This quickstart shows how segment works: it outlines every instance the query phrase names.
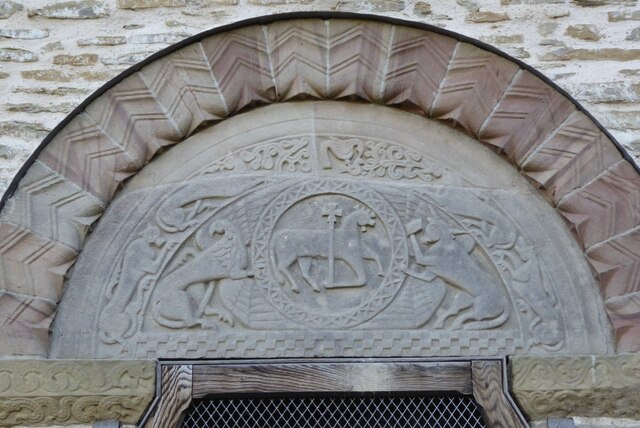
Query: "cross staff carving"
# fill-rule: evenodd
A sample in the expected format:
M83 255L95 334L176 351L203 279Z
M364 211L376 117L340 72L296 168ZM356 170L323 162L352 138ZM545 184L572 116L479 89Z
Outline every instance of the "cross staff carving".
M342 209L337 208L337 203L333 202L329 202L322 210L322 216L327 218L330 227L329 236L328 268L329 279L328 283L333 284L335 279L334 264L335 259L334 252L334 235L335 223L337 222L337 218L342 216Z

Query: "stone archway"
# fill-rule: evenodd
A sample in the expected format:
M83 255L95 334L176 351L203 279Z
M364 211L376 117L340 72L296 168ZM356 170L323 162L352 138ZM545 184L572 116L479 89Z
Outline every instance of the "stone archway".
M241 325L291 332L286 320L306 326L323 324L344 331L367 324L374 330L386 321L373 319L389 307L398 313L399 290L411 274L426 283L442 281L425 301L444 290L442 298L474 293L469 288L448 293L455 280L442 273L429 275L429 261L420 262L418 235L440 218L440 239L424 238L424 246L447 237L467 236L466 266L486 265L500 287L486 297L484 312L444 320L444 336L423 327L437 320L438 303L422 319L396 328L374 345L355 347L354 355L422 355L437 342L449 350L439 355L559 354L581 352L602 355L639 351L638 267L639 175L609 135L575 102L527 66L464 37L433 28L371 17L323 14L270 17L202 34L157 55L119 77L77 109L46 140L9 189L1 213L0 339L3 355L78 358L248 356L269 350L271 356L294 356L307 335L304 329L275 339L253 336L249 347L237 348L225 331L218 335L220 347L200 343L212 339L199 323L154 308L154 300L144 300L139 319L156 325L158 335L186 327L193 342L177 333L144 349L127 319L116 337L100 327L100 313L87 306L75 311L72 300L88 294L113 319L118 283L112 275L127 250L141 257L152 246L165 249L166 236L156 245L155 231L189 235L176 248L192 247L148 284L158 284L226 235L236 250L228 226L197 222L199 215L212 207L197 201L234 196L250 190L252 182L216 182L221 194L210 195L214 178L189 175L215 166L229 176L252 173L268 195L251 224L251 254L270 251L252 231L261 229L273 242L286 237L282 221L306 232L320 230L305 221L315 202L325 209L333 234L347 217L363 209L371 215L357 224L369 232L383 224L375 238L390 250L377 263L386 273L376 280L378 290L395 289L395 295L349 296L367 315L349 310L349 298L324 312L309 307L310 300L319 304L314 288L358 288L376 274L376 258L359 265L345 253L307 255L283 250L272 260L267 257L251 272L239 261L236 269L222 265L220 278L261 282L266 294L274 290L264 266L289 276L287 292L269 295L275 310L258 312L250 301L242 312L242 295L229 312ZM312 139L317 137L316 122L324 120L323 140L305 152L303 139L286 141L287 129L270 130L279 114L289 118ZM150 234L119 221L115 211L142 189L151 189L131 217L141 224L160 221ZM293 168L285 191L281 192L261 163L278 161L283 148L293 151L285 166ZM540 256L532 272L551 274L557 282L544 295L515 271ZM373 340L366 328L354 336L330 338L335 348L321 355L340 355L345 340L360 344ZM490 233L506 217L520 233L503 242ZM180 199L180 180L199 200L174 200L175 207L158 204L168 194ZM100 254L109 265L94 285L93 255ZM317 272L334 279L349 272L351 284L318 281ZM206 303L193 314L201 318L212 296L204 286L199 297ZM337 263L336 271L313 264L312 255ZM485 214L475 218L462 203L470 198ZM402 209L395 198L423 201L422 206ZM228 315L219 313L214 328L233 326ZM62 298L52 349L48 334ZM401 142L394 133L406 132L392 123L412 124ZM308 306L301 314L291 310L296 298ZM381 178L392 184L390 193L376 189ZM211 157L191 158L189 152L199 147ZM490 192L515 190L504 201ZM343 129L339 123L345 117L361 117ZM244 320L242 314L263 314L265 319ZM119 235L117 246L98 238ZM155 189L169 189L165 196L153 199ZM87 240L88 233L103 212L107 213ZM148 243L138 252L133 244L139 238ZM276 261L291 255L292 262L278 267ZM163 181L162 175L172 173L179 181ZM536 293L549 301L535 307ZM491 305L501 301L498 312L489 314ZM241 210L222 219L241 219ZM466 158L464 172L454 161ZM439 190L460 192L443 198ZM306 159L312 174L299 167ZM333 166L325 170L320 155ZM404 299L415 305L416 293ZM338 244L356 241L338 237ZM209 149L207 137L218 142ZM555 341L555 330L566 340ZM520 195L527 201L513 206Z

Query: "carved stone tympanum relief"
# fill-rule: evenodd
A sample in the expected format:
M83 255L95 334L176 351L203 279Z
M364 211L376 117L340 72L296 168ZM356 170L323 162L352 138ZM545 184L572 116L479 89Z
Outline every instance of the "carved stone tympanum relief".
M579 249L551 208L502 159L458 133L425 119L386 108L339 102L300 103L263 108L238 116L186 140L146 166L113 201L88 240L70 276L54 330L52 354L58 356L169 358L509 354L525 353L606 352L610 347L603 309L596 301L595 285Z

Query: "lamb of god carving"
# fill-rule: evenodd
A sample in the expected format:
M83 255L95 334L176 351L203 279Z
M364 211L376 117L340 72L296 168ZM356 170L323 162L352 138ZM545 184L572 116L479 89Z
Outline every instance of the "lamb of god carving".
M194 330L257 331L272 328L335 330L397 328L438 331L472 330L485 331L522 324L531 336L531 343L552 348L562 346L561 319L554 308L555 298L525 235L487 194L471 189L438 186L420 187L332 178L272 179L248 176L236 183L237 178L206 177L185 185L190 191L173 191L140 222L138 235L125 246L120 264L110 278L101 339L104 344L123 344L146 332L167 329L177 332ZM411 308L411 314L399 316L404 308Z

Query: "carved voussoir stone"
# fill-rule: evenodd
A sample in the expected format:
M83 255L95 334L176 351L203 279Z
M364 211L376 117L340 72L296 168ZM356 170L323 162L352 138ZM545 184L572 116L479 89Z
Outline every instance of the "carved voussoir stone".
M520 407L530 420L539 420L556 417L579 416L588 417L592 416L636 419L640 418L640 396L637 392L640 387L640 355L619 355L611 356L541 357L511 357L510 362L511 392Z
M0 360L0 426L29 425L62 425L88 423L100 420L118 420L125 423L136 423L155 395L155 363L151 361L134 360L122 361L39 360L35 361L19 360Z
M455 52L447 74L444 79L431 111L432 117L458 125L472 135L477 134L515 75L518 71L517 65L467 43L460 43Z
M621 154L610 141L584 113L574 112L571 117L564 121L547 140L535 149L521 164L524 173L538 183L549 200L556 203L569 192L579 188L593 179L600 173L622 159Z
M591 247L636 227L640 224L640 176L634 167L627 160L621 160L597 178L582 188L567 196L558 206L560 213L575 225L576 234L587 250Z

